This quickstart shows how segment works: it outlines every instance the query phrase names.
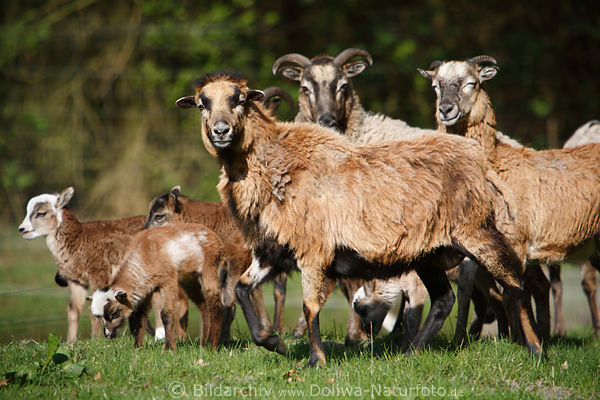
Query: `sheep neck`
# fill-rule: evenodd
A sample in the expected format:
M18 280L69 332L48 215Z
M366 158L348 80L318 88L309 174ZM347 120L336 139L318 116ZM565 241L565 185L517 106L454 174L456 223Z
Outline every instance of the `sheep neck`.
M280 143L281 135L290 134L284 129L280 131L274 119L264 112L261 106L256 106L249 109L242 123L243 127L244 145L226 155L220 155L218 159L221 165L222 173L218 188L224 203L228 205L232 215L241 227L245 237L254 236L254 232L249 232L255 224L251 223L257 220L262 208L273 196L278 197L278 190L287 183L284 176L289 165L280 162L288 151Z
M462 118L456 124L449 126L442 124L438 117L437 121L439 130L443 132L460 135L477 140L484 148L484 151L487 157L491 158L495 152L496 144L496 123L495 114L488 95L481 89L468 115Z
M62 221L53 234L48 235L47 240L47 244L55 260L59 269L67 264L77 251L79 247L79 238L82 231L82 226L73 213L68 209L61 209L62 215Z

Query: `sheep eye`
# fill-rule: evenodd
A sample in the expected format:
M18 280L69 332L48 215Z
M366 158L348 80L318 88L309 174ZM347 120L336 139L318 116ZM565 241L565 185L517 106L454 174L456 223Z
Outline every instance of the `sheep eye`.
M44 212L37 212L35 216L35 218L38 218L43 217L48 213Z
M205 109L204 105L202 103L198 103L197 108L201 111Z
M165 216L165 214L156 214L154 218L156 221L160 221L164 220Z
M309 88L305 86L301 86L301 89L303 93L307 95L310 94L310 90Z
M339 92L342 92L346 90L347 88L347 84L345 83L341 85L338 89Z
M120 315L120 310L117 310L111 314L111 320L113 320L119 317Z

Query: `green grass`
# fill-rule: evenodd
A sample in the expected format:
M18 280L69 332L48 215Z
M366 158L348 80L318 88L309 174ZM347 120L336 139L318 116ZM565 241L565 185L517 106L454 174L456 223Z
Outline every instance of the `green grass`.
M13 230L0 229L0 398L176 398L177 390L183 388L182 398L217 397L245 397L290 398L427 397L431 396L477 398L559 398L572 397L591 398L600 397L600 342L592 340L587 305L579 287L577 269L564 269L565 305L569 330L567 339L554 339L547 347L547 360L540 360L529 356L524 348L509 342L486 337L459 350L449 342L456 316L451 316L431 347L418 355L406 357L391 350L390 339L384 336L376 338L372 345L347 349L334 343L343 343L347 304L338 290L328 302L321 315L321 323L328 364L318 368L304 368L308 358L307 339L294 340L289 334L301 309L301 291L298 275L289 282L284 339L290 351L289 357L282 357L251 344L246 324L239 308L232 328L234 343L217 349L199 347L197 339L199 320L198 312L192 309L188 340L180 344L176 353L163 351L161 344L148 337L145 348L134 350L132 337L126 331L118 340L89 339L89 316L85 312L80 323L80 340L72 345L61 344L59 351L69 358L68 363L43 365L47 357L47 337L51 331L64 339L66 332L66 308L69 291L54 284L55 267L43 240L26 241L18 237ZM268 308L272 312L272 286L267 285L264 292ZM64 365L81 367L76 374Z

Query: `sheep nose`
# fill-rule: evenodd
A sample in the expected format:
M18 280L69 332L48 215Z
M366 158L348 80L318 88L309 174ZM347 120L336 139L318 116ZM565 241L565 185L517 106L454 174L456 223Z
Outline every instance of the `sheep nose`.
M327 113L322 115L318 117L317 123L322 126L330 128L334 128L337 126L337 122L334 116L330 113Z
M19 233L23 233L25 230L25 228L21 227L18 228Z
M213 126L212 130L214 134L222 136L226 134L230 131L230 125L223 121L219 121Z
M362 316L366 315L367 311L367 307L366 304L360 303L355 302L353 306L356 313Z
M439 105L439 111L442 116L445 116L449 114L454 108L455 107L454 104L448 103L443 103Z

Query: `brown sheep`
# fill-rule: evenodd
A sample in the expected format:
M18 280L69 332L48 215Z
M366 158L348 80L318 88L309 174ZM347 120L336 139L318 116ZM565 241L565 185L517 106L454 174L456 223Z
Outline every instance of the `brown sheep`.
M218 189L223 201L228 204L258 262L254 262L241 278L235 290L255 341L270 349L275 349L281 340L262 341L259 321L251 313L247 291L274 273L268 263L272 249L280 249L296 262L302 274L304 309L309 331L310 349L309 365L326 362L319 327L319 312L332 291L337 276L367 279L397 276L408 270L415 269L429 292L432 306L425 322L414 341L415 350L427 344L440 329L454 302L454 295L443 269L437 267L443 253L458 253L455 258L467 255L488 270L504 287L512 322L520 321L528 348L537 355L542 351L525 306L525 295L520 285L522 264L494 223L496 210L507 206L500 192L502 184L490 169L480 146L472 140L449 135L431 134L410 141L388 142L360 146L349 142L332 131L314 124L279 123L261 106L262 92L247 89L245 77L223 73L213 73L196 82L196 95L179 99L176 104L183 108L198 108L202 115L202 139L207 150L221 165L222 173Z
M88 289L96 290L106 286L110 280L111 267L119 265L128 244L135 234L140 231L144 223L144 216L139 216L114 220L80 222L67 206L74 193L74 187L65 188L60 194L44 194L34 197L28 202L26 215L18 230L25 239L33 239L45 235L47 245L57 265L56 281L65 280L70 290L70 301L67 309L68 317L68 325L67 342L76 341L80 314L85 304ZM100 321L92 315L92 337L97 337L100 333Z
M167 193L156 197L150 202L148 215L144 227L146 229L162 226L168 223L200 223L215 232L223 243L232 269L224 280L228 281L224 304L228 318L234 316L235 286L238 281L233 278L238 277L249 267L251 260L251 253L246 247L240 231L228 208L220 202L205 202L192 200L181 194L181 188L177 186ZM268 317L261 290L257 289L252 294L253 304L265 329L272 332L271 323ZM277 291L275 291L276 316L277 314Z
M498 141L496 137L496 118L489 98L482 86L483 82L494 77L497 73L496 60L488 56L479 56L465 61L433 62L428 71L418 70L422 75L430 80L437 96L436 111L438 130L475 139L483 146L486 155L501 179L513 193L516 217L512 225L511 245L520 257L527 260L527 281L536 299L539 333L542 338L548 338L550 330L548 296L549 284L541 270L539 263L558 263L577 248L589 243L585 258L597 250L597 237L600 232L600 144L590 144L572 148L538 151L525 147L515 148ZM481 66L486 61L494 66Z
M202 318L201 342L217 346L222 333L222 325L231 321L224 321L224 309L222 301L223 288L219 278L228 261L225 255L221 241L215 233L200 224L174 224L142 231L133 238L121 265L118 271L107 287L95 291L92 298L91 310L93 314L104 322L105 336L113 338L118 335L125 321L129 320L132 333L135 337L134 347L143 347L143 333L147 324L147 315L153 292L158 291L162 298L161 318L165 327L165 349L176 350L176 323L179 291L182 287L188 296L199 308Z

